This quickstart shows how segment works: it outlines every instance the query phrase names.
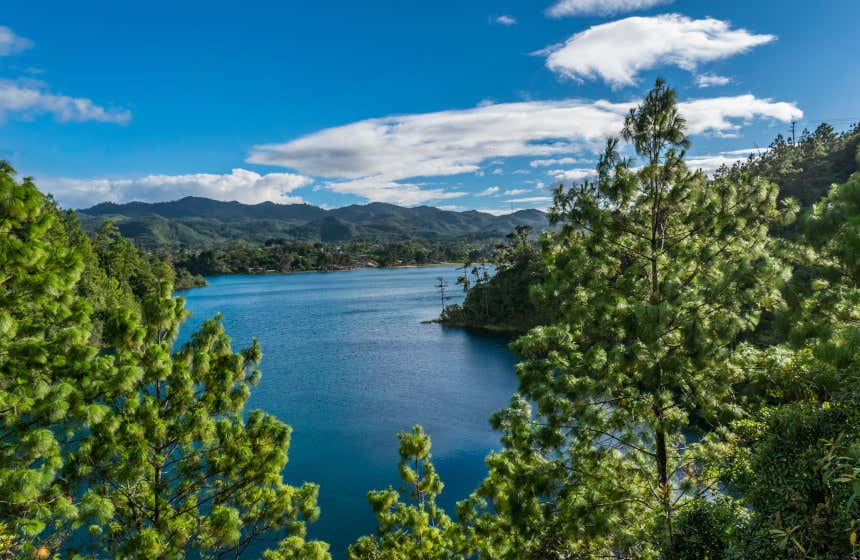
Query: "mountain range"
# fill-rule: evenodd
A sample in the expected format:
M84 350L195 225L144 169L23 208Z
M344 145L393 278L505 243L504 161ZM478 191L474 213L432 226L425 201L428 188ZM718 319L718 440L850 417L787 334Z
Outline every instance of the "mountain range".
M405 207L383 203L348 206L329 210L306 204L278 204L271 202L250 205L237 202L226 202L200 197L186 197L176 201L151 203L133 202L123 204L103 203L77 211L82 224L87 230L93 230L106 220L114 221L124 235L143 247L177 247L200 248L242 241L257 243L281 239L333 242L356 240L385 240L400 241L412 239L428 240L489 239L503 236L519 225L527 225L539 230L547 228L547 215L542 211L530 209L499 216L473 210L461 212L445 210L429 206Z

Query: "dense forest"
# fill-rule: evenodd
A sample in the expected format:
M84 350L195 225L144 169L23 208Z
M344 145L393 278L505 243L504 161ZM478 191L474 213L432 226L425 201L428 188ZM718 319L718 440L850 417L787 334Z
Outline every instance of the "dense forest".
M272 272L293 272L339 270L360 267L383 267L461 262L467 259L476 260L489 257L493 250L493 242L441 241L436 242L415 240L396 242L364 242L358 241L338 243L284 241L277 242L271 241L261 245L239 244L196 251L190 250L176 250L166 254L179 270L185 270L194 275L210 276L215 275Z
M860 192L858 127L840 134L825 126L792 142L779 138L767 152L709 177L684 165L689 142L672 88L659 80L598 159L597 179L556 189L550 229L535 244L527 227L519 228L496 250L496 275L468 262L459 283L468 293L463 306L446 310L451 321L528 329L515 343L519 392L491 420L504 446L488 456L486 480L449 513L435 501L445 487L432 462L430 436L419 426L398 434L402 487L370 491L367 497L379 527L349 548L349 559L755 559L794 558L840 560L856 557L860 485ZM237 558L258 540L277 541L262 557L271 560L330 558L327 544L305 540L306 525L318 517L316 485L291 486L283 480L291 428L262 411L244 410L259 376L260 347L233 350L218 316L208 321L181 346L174 347L185 312L169 261L142 253L110 223L89 237L76 219L3 163L0 175L0 556L11 558ZM299 254L302 246L288 244L267 250L277 258ZM205 272L194 264L200 253L181 257L185 271ZM211 252L212 262L230 262L228 253ZM370 254L355 246L344 254Z
M448 326L467 327L501 331L523 332L546 321L547 312L539 309L530 294L531 286L541 283L545 275L545 268L539 252L531 238L532 228L528 226L518 226L506 237L506 242L496 246L491 258L493 272L491 276L486 263L476 263L472 258L462 263L462 273L456 281L466 295L463 304L443 305L446 298L442 293L443 306L439 322ZM443 290L448 287L441 285L437 289Z
M277 204L268 202L252 205L235 202L223 202L200 197L187 197L171 202L150 203L134 202L123 204L104 203L79 211L85 230L93 231L106 221L114 221L122 233L140 247L150 250L183 248L198 250L240 244L257 245L295 241L338 243L357 241L387 242L418 241L484 241L498 239L519 224L540 228L546 227L546 214L538 210L529 209L498 216L473 210L460 212L425 206L405 207L378 202L326 210L306 204Z

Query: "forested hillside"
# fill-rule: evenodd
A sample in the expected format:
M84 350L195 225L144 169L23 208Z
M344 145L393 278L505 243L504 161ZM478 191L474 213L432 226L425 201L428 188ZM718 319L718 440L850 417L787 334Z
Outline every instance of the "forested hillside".
M536 210L524 210L501 216L474 211L456 212L425 206L410 208L380 203L350 206L329 210L303 204L284 205L267 202L255 205L247 205L236 202L223 202L197 197L188 197L177 201L150 204L137 202L122 204L104 203L80 211L81 219L86 229L93 231L106 220L114 221L123 235L142 247L150 249L169 248L204 249L241 242L260 244L265 242L302 241L340 242L351 241L433 241L454 240L477 241L500 238L519 224L541 229L547 226L546 214Z
M857 154L860 149L860 124L838 133L825 122L812 132L804 130L796 142L789 142L780 134L768 148L745 160L717 170L714 181L741 181L755 176L780 185L779 201L792 200L798 203L799 218L786 224L774 224L770 231L775 237L796 238L803 235L815 203L827 194L833 185L845 182L858 168ZM539 309L529 294L529 286L540 283L547 269L535 246L540 244L539 236L532 235L532 243L525 243L532 232L519 225L517 231L508 235L508 244L498 245L492 259L498 273L485 279L471 262L465 262L460 283L467 295L464 304L446 307L439 321L446 325L521 331L546 321L553 309ZM761 327L759 333L768 329Z
M389 469L402 477L402 487L373 490L367 496L378 530L361 538L346 552L351 560L467 559L613 559L715 560L792 558L842 560L856 557L860 502L860 178L856 128L842 135L821 128L794 145L779 140L767 154L708 177L684 164L690 142L674 91L659 79L599 158L595 180L555 189L552 226L534 245L528 227L518 227L498 249L495 281L474 265L466 265L461 283L469 295L456 320L529 329L514 342L520 391L489 421L501 434L501 448L486 456L487 478L452 511L444 511L437 501L445 486L432 461L430 436L419 425L398 434L400 460ZM262 350L255 342L236 352L217 315L179 346L176 333L188 313L173 292L173 269L166 260L142 252L109 223L88 236L77 221L4 162L0 176L0 558L239 558L255 545L267 560L328 560L327 544L306 539L306 525L319 516L315 484L287 485L290 427L263 411L247 411L245 405L259 380ZM336 218L363 227L379 218L349 216L363 206Z

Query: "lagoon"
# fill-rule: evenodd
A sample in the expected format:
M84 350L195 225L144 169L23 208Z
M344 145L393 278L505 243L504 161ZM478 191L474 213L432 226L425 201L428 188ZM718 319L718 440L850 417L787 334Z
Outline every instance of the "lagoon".
M486 475L484 458L490 450L499 448L499 435L489 427L489 415L505 406L516 389L515 358L507 347L510 338L422 323L439 315L440 299L434 286L439 275L447 279L453 303L463 298L455 283L455 266L388 269L365 269L343 272L208 278L209 286L183 293L192 316L181 329L184 337L212 315L220 312L236 351L257 337L263 350L262 381L253 391L247 410L260 408L293 426L290 460L284 475L289 483L314 482L319 484L321 517L309 527L309 537L330 542L334 558L344 558L347 544L375 529L375 519L365 497L368 490L398 485L396 433L420 423L432 437L434 461L445 485L440 502L454 516L453 503L466 497ZM258 551L249 551L247 558L257 557Z

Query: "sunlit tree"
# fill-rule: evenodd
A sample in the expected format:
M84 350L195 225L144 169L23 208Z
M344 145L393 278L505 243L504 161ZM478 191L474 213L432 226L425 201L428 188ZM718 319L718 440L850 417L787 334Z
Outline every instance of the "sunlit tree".
M514 345L524 360L518 367L521 391L508 409L496 415L493 424L504 432L504 450L489 457L490 475L473 499L479 513L469 522L483 539L487 558L564 558L608 556L672 559L676 515L687 504L714 491L718 479L714 468L731 440L726 424L741 414L733 389L744 377L740 337L757 325L761 311L780 302L779 283L785 271L770 255L769 227L783 218L777 208L777 186L758 179L711 182L700 172L689 172L683 161L688 142L673 90L659 80L640 105L626 116L622 135L635 153L635 160L621 156L617 140L610 140L598 166L598 180L556 191L551 220L562 227L545 241L544 253L549 274L537 293L557 311L557 319L549 326L535 328ZM481 503L491 505L482 515Z
M236 558L262 538L282 539L278 550L269 552L271 558L328 558L326 544L304 541L305 521L314 521L318 515L316 485L290 486L282 481L290 438L290 427L259 410L244 416L244 406L261 373L255 368L262 355L256 343L241 352L235 353L218 317L205 322L186 344L174 351L179 327L186 314L181 298L172 298L170 284L163 281L158 293L144 300L141 317L122 309L106 327L106 337L114 360L105 400L105 420L91 429L75 450L68 475L83 482L80 491L100 499L109 522L90 527L91 552L102 558L182 558L189 552L204 558Z
M376 516L378 526L377 535L363 537L350 547L348 556L352 560L443 560L463 558L464 543L457 526L437 504L436 499L442 490L443 485L430 458L431 441L420 426L415 426L411 431L398 433L400 462L398 468L404 486L400 492L391 487L382 491L373 491L368 494L368 500ZM408 501L403 501L402 493L408 495Z

